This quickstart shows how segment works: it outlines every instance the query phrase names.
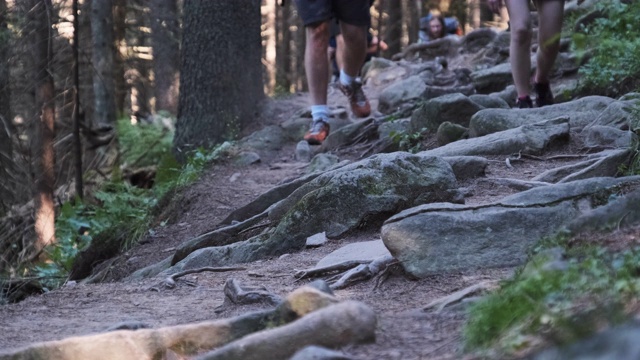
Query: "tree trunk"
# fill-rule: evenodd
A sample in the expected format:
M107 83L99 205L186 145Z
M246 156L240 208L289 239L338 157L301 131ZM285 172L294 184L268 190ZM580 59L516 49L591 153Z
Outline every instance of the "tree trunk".
M468 18L468 24L471 30L480 28L481 22L481 7L480 0L468 0L468 9L469 13Z
M263 61L265 70L264 73L264 91L269 94L273 94L275 90L276 80L276 45L277 41L276 24L276 9L278 6L275 0L265 0L262 7L263 39Z
M13 152L12 145L12 132L11 127L12 121L11 106L11 94L9 84L9 44L10 34L7 24L7 5L5 0L0 0L0 215L1 217L12 203L13 198L13 194L15 190L12 185Z
M259 102L264 98L261 67L260 16L260 3L252 0L222 1L195 0L184 3L184 30L182 43L181 76L178 117L174 142L174 150L177 157L182 160L188 151L201 147L209 148L225 140L235 138L246 125L255 120Z
M308 90L308 86L305 73L304 57L306 44L306 32L301 19L294 13L289 13L293 19L288 23L293 24L296 30L292 36L293 40L291 46L292 53L294 57L292 60L292 70L295 75L294 82L295 86L293 90L296 92L306 91Z
M153 95L153 90L150 81L150 76L153 60L149 44L149 37L146 31L149 27L150 20L144 9L145 4L143 0L134 0L130 16L133 21L130 25L130 29L127 39L130 54L128 61L127 81L130 87L130 97L131 111L137 121L149 116L152 112L150 99Z
M286 92L291 91L292 79L293 74L291 70L291 59L292 53L291 48L291 44L290 15L290 2L286 2L283 6L278 6L276 13L276 31L277 35L276 66L276 79L277 87L282 89Z
M177 112L178 101L179 79L180 33L176 0L152 0L150 5L151 7L151 37L153 49L153 67L155 83L155 102L156 112L161 111L166 111L175 116Z
M403 10L404 8L404 13L405 21L407 29L408 40L408 44L416 43L418 41L420 10L421 9L420 2L416 0L405 0Z
M119 117L126 114L125 107L125 101L128 90L125 78L126 66L125 62L127 55L127 46L125 37L126 31L126 22L127 0L114 0L113 8L114 30L114 72L113 76L114 82L114 99L116 115Z
M36 237L35 250L40 251L46 246L55 242L55 211L53 195L55 183L55 153L54 149L55 129L55 106L54 85L50 67L52 56L51 52L52 46L52 10L51 0L29 0L29 4L32 5L27 18L32 27L31 37L32 57L34 61L33 75L36 92L36 106L37 112L34 124L31 142L32 153L34 157L35 187L35 225Z
M93 127L98 128L115 127L116 116L115 97L114 68L114 51L113 0L93 0L91 8L91 20L93 49L92 53L93 65L95 68L95 72L93 76L94 100L94 112Z
M83 151L80 133L80 126L81 122L80 113L80 83L79 72L80 74L79 47L79 0L73 0L72 9L74 34L73 35L72 54L74 63L73 68L73 109L72 113L73 131L74 154L75 184L76 196L83 200L84 194L83 166L82 161Z
M383 2L388 16L386 21L383 25L386 30L384 32L384 39L387 39L388 49L384 54L385 56L389 58L393 55L402 51L402 45L401 41L402 37L402 10L397 1L388 0Z

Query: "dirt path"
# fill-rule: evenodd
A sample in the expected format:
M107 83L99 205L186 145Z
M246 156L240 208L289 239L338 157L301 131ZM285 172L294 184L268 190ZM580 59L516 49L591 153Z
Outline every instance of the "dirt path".
M223 302L223 286L227 279L234 278L247 285L262 285L278 295L285 295L307 281L296 281L293 275L296 271L312 267L330 252L348 243L379 239L377 230L330 240L325 246L247 264L247 270L230 273L203 273L184 277L194 282L192 287L181 281L174 290L151 291L158 280L146 280L133 283L115 282L90 285L70 285L40 296L34 296L20 303L0 307L0 349L13 349L36 342L101 332L122 321L138 321L154 327L182 324L228 317L257 309L261 306L238 306L218 308ZM433 300L485 280L506 278L514 269L495 269L431 277L419 280L410 279L399 270L376 288L376 281L365 282L335 293L338 298L362 301L372 307L379 316L376 343L350 347L344 350L359 359L455 359L461 356L461 328L465 313L459 306L436 313L419 310ZM184 241L211 230L233 210L248 203L278 183L302 175L305 171L305 164L293 161L293 144L278 152L265 157L260 164L248 167L238 167L228 164L216 165L196 183L179 196L178 206L164 212L149 235L138 246L124 254L112 269L110 278L117 279L170 256L174 248ZM526 160L506 167L503 159L496 158L491 161L486 176L495 178L508 177L528 179L557 163ZM485 203L515 191L503 186L496 186L481 180L474 180L460 185L470 189L468 203ZM270 121L277 124L299 109L305 98L297 98L292 101L282 101ZM353 159L353 154L341 153L340 157ZM570 152L573 148L569 145L558 152Z

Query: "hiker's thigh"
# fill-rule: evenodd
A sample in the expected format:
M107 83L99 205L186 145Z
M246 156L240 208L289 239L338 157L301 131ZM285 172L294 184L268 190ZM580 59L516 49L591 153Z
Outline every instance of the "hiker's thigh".
M298 11L298 13L302 20L304 25L307 26L326 21L334 17L333 4L333 0L295 0Z
M347 1L343 0L333 0L333 7L336 18L340 21L352 25L368 27L370 26L370 11L369 9L371 4L370 0L351 0Z

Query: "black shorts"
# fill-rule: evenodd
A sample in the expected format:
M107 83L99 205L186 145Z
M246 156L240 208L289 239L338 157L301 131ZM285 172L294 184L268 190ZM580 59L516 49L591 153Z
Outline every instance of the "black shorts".
M369 9L371 4L371 0L295 0L299 15L303 21L304 26L308 26L317 23L333 19L357 26L370 27L370 13Z

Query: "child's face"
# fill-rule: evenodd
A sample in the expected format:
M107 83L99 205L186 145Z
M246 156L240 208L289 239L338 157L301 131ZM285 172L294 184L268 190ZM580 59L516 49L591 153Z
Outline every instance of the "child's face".
M435 37L439 37L438 38L442 36L442 30L443 32L442 26L439 20L435 18L429 22L429 26L431 34Z

